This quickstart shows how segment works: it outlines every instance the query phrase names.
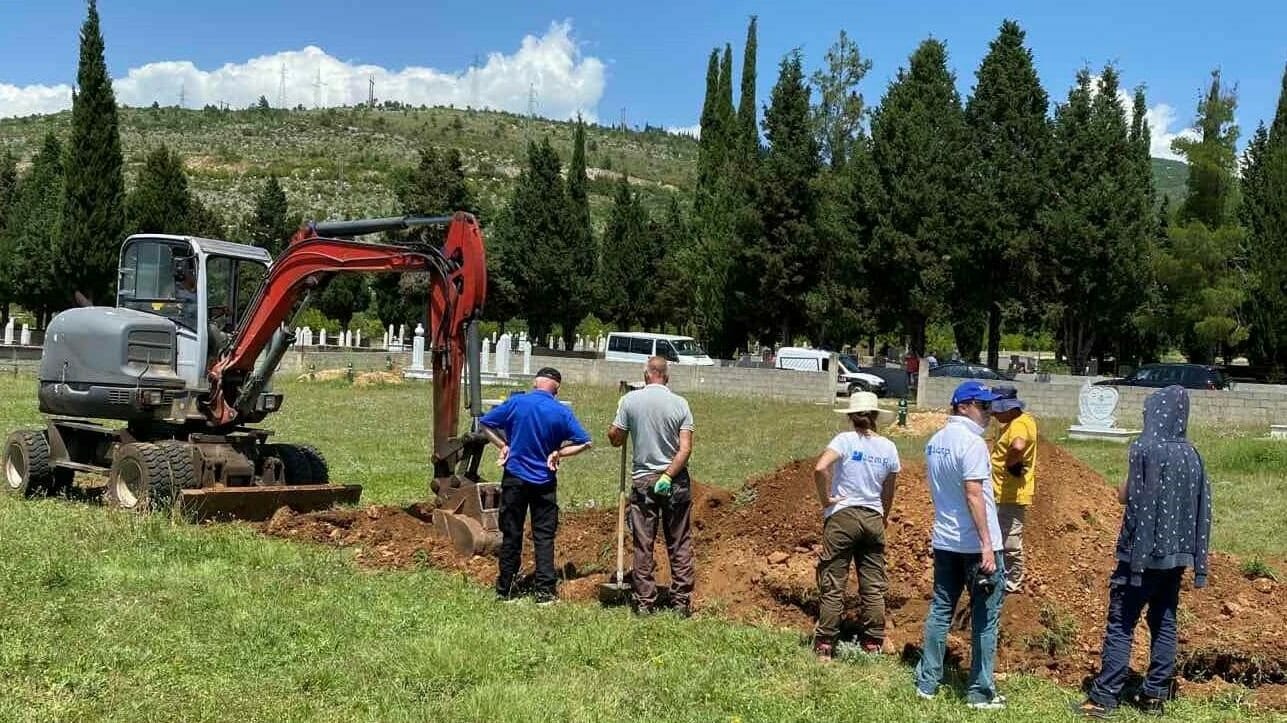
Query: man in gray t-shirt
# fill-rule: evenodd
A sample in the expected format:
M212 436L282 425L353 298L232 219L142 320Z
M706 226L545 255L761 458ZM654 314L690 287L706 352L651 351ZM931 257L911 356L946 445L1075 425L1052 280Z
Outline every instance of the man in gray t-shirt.
M687 401L668 388L668 366L665 357L651 357L645 368L645 387L627 394L620 400L617 412L609 431L609 439L614 447L624 446L629 436L633 443L633 478L630 505L633 552L632 587L636 611L646 614L653 611L657 603L657 590L653 577L653 550L659 520L663 529L671 572L671 606L685 616L691 612L691 596L694 582L692 541L690 520L691 486L687 466L692 447L693 417Z

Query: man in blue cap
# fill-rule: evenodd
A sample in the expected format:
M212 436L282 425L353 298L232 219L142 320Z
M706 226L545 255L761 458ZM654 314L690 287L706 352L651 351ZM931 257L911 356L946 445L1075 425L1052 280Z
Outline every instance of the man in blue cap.
M933 698L942 680L947 635L956 606L965 588L970 588L972 623L971 668L966 691L967 704L972 708L993 710L1005 708L1005 698L997 693L993 675L1001 606L1004 593L1004 566L1001 535L994 496L989 452L983 436L996 394L980 382L969 380L959 385L951 398L951 414L945 426L926 443L927 472L935 513L932 533L934 590L925 626L922 655L916 670L916 690L921 698Z

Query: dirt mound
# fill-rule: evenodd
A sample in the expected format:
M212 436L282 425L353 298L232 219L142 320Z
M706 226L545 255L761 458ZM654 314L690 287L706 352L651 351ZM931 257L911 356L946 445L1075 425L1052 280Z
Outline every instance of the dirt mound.
M1027 592L1005 598L998 665L1002 671L1036 673L1075 685L1096 669L1120 510L1113 491L1098 475L1056 445L1042 443L1038 495L1026 523ZM811 630L818 605L814 570L822 523L813 490L812 463L801 461L749 482L735 500L728 492L698 485L694 489L694 532L697 550L696 608L742 621ZM1259 700L1287 703L1287 626L1282 625L1287 586L1266 580L1250 581L1241 576L1236 558L1217 554L1211 564L1211 587L1194 591L1187 577L1180 610L1181 672L1191 681L1223 680L1253 686L1268 685ZM298 515L284 509L261 527L267 534L316 543L355 547L360 563L381 567L429 566L462 571L485 585L493 582L497 567L491 558L457 559L443 541L433 538L428 505L374 507ZM894 650L919 645L932 584L929 532L933 512L921 463L905 463L888 531L887 552L889 575L887 634ZM615 508L564 513L556 545L557 561L566 578L560 594L567 599L590 600L615 563ZM953 631L948 642L953 654L968 657L968 630ZM1145 666L1147 632L1138 630L1135 665ZM668 576L659 542L659 579ZM856 603L856 581L851 578L849 594Z

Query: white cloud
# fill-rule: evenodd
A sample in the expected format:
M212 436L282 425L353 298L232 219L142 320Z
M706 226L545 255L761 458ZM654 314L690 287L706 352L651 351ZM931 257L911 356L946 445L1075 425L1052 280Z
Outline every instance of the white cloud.
M605 85L605 65L598 58L582 55L572 33L571 23L553 23L543 36L527 35L514 53L491 52L481 66L454 73L414 65L397 70L375 65L348 63L314 46L257 57L242 63L230 63L214 70L201 70L189 61L161 61L130 69L125 77L113 81L119 103L137 106L178 104L181 91L188 108L224 102L233 107L245 107L262 95L277 107L285 68L285 100L288 105L325 106L351 105L367 101L369 79L374 78L377 99L402 101L411 104L469 106L526 113L529 107L529 91L534 92L537 114L552 118L570 118L579 112L592 121ZM0 83L0 117L54 112L70 107L72 90L68 85L19 87Z
M1146 113L1146 119L1150 128L1151 148L1151 156L1164 159L1181 160L1180 156L1171 149L1171 141L1179 137L1198 139L1198 134L1194 127L1180 127L1172 132L1171 127L1176 124L1176 111L1171 105L1160 103L1149 108Z

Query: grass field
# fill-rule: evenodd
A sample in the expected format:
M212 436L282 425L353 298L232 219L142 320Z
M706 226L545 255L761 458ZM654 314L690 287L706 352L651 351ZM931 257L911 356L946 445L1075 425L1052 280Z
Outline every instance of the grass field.
M889 660L816 664L798 634L731 624L711 617L634 619L624 611L569 604L548 608L496 605L487 591L457 577L430 570L373 573L354 566L349 553L266 539L243 525L193 526L55 500L18 501L2 497L0 508L0 666L0 720L574 720L581 721L1058 720L1077 693L1033 678L1012 675L1001 683L1012 704L1004 713L971 715L950 690L931 703L914 698L908 668ZM311 440L327 451L336 479L364 483L370 501L405 502L424 497L427 422L426 387L393 387L356 392L341 385L286 384L288 407L273 421L283 439ZM817 407L693 397L699 431L694 469L705 480L730 487L793 456L815 453L839 424L829 411ZM568 462L562 481L566 502L609 497L617 458L605 447ZM0 377L0 431L36 422L33 382L29 377ZM1179 701L1169 709L1176 720L1225 720L1252 717L1239 694L1211 702ZM615 394L572 389L567 395L594 434L601 437L615 403ZM902 444L909 459L920 441Z

